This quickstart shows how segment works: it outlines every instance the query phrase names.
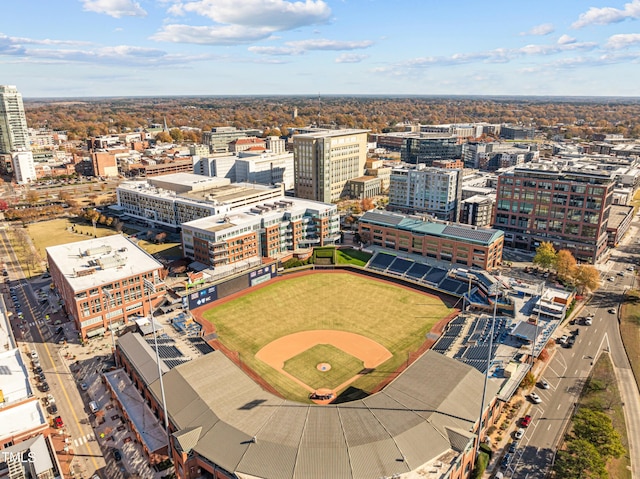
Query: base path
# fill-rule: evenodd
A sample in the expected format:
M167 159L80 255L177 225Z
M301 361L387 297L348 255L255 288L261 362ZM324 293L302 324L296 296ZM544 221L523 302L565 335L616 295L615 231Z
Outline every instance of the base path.
M288 373L283 369L285 361L319 344L329 344L362 361L365 368L374 368L383 363L392 357L391 352L375 341L359 334L334 330L314 330L300 332L278 338L260 349L256 354L257 358L301 385L312 393L312 388ZM336 389L340 390L362 375L357 374Z

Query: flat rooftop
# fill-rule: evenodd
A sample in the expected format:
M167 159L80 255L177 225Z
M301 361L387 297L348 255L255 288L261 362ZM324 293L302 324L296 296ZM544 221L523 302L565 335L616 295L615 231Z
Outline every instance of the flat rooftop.
M358 134L366 134L371 130L361 129L349 129L331 130L327 130L323 129L318 131L311 131L297 135L293 138L324 138L337 137Z
M229 183L229 180L225 178L211 177L189 173L182 172L178 173L157 176L148 179L148 183L155 186L159 186L163 188L171 189L169 185L174 184L180 187L179 190L183 191L184 187L188 187L193 191L201 190L219 187L221 185Z
M27 431L36 429L47 424L46 418L38 400L34 396L33 400L23 402L13 407L10 407L0 410L0 438L6 438Z
M48 257L56 266L65 277L73 291L81 291L130 277L162 268L163 265L120 234L105 237L76 242L46 248Z
M217 202L221 204L228 203L233 203L246 198L250 198L257 194L272 192L276 195L281 194L282 188L279 186L274 186L246 183L236 183L221 185L206 190L194 191L182 194L179 196L200 201L209 201L213 203Z
M0 353L0 374L2 377L0 381L0 386L4 399L4 405L23 400L32 395L32 390L28 378L27 368L23 360L19 349L16 348L8 351L4 351Z

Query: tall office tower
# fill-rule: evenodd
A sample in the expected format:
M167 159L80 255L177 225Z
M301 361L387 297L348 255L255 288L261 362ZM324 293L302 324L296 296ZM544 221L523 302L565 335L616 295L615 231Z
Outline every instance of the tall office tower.
M607 227L615 183L610 172L579 167L537 163L528 163L501 174L498 178L497 198L493 226L505 232L505 246L533 251L543 242L551 242L556 250L569 249L578 261L592 263L599 261L607 250Z
M367 152L367 136L368 130L344 129L340 130L321 130L293 136L296 197L329 203L336 201L349 194L348 181L363 175Z
M416 168L394 168L391 173L389 192L389 209L410 213L426 213L432 215L441 220L458 222L461 203L461 191L462 171L458 169L449 169L420 166Z
M4 86L0 85L0 153L6 154L17 151L25 151L30 149L30 142L25 113L23 105L22 96L17 90L15 86L10 85Z

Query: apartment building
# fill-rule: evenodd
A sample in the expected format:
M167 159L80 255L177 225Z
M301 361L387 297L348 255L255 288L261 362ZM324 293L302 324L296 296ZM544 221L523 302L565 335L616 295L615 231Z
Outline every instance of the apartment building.
M12 85L0 85L0 154L5 153L11 153L17 151L26 151L30 149L30 140L22 98L16 87Z
M367 130L344 129L342 130L320 130L294 135L295 195L300 198L329 203L337 201L341 198L349 195L349 180L363 176L367 150Z
M11 158L11 163L15 179L18 184L28 184L37 180L37 173L35 168L35 164L32 151L28 150L23 151L15 151L10 154Z
M257 203L228 213L211 216L182 224L182 241L184 254L202 263L215 267L231 264L254 258L265 257L277 258L302 248L335 244L340 235L339 226L339 214L335 205L294 198L283 197L272 201Z
M427 167L419 165L416 167L394 168L390 176L389 199L389 209L410 213L425 213L446 221L458 221L461 198L462 170Z
M493 216L495 204L495 196L475 195L462 200L459 223L481 227L491 227L493 220Z
M233 209L283 196L284 190L282 185L271 186L245 183L231 184L230 179L195 175L187 172L147 179L147 181L129 181L121 183L116 190L118 208L122 214L132 217L147 224L178 230L183 223L208 216L227 213Z
M594 263L601 259L607 248L607 230L613 194L614 184L611 173L594 169L584 164L566 166L545 162L522 165L499 175L498 182L496 207L493 226L505 231L505 245L522 250L533 251L544 241L551 242L557 250L569 249L578 261Z
M129 325L132 317L144 316L150 313L151 306L165 291L163 265L120 234L107 237L55 246L46 248L47 260L52 280L64 305L64 310L75 325L83 339L122 329ZM155 285L154 291L148 291L143 284L145 280Z
M423 217L410 216L384 211L368 211L358 220L358 233L363 242L383 248L433 258L437 260L489 270L502 264L502 256L504 233L496 229L483 229L465 225L431 221Z

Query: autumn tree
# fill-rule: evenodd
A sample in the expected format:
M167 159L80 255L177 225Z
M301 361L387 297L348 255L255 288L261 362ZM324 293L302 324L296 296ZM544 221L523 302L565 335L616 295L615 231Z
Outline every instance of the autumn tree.
M39 195L38 191L30 189L29 189L26 194L26 198L27 202L31 205L34 205L38 203L40 199L40 195Z
M155 138L157 142L167 143L171 143L172 142L172 138L170 134L167 132L163 131L156 134Z
M560 278L564 280L573 280L577 272L577 262L575 258L569 250L564 249L557 252L554 266L557 273Z
M549 268L555 264L556 258L557 253L551 242L542 242L536 250L536 254L531 262L545 269Z
M368 211L374 209L374 203L372 199L370 198L363 198L361 202L361 205L362 211Z
M574 283L578 290L581 294L587 291L595 291L600 285L600 276L598 270L591 265L578 265L574 277Z

